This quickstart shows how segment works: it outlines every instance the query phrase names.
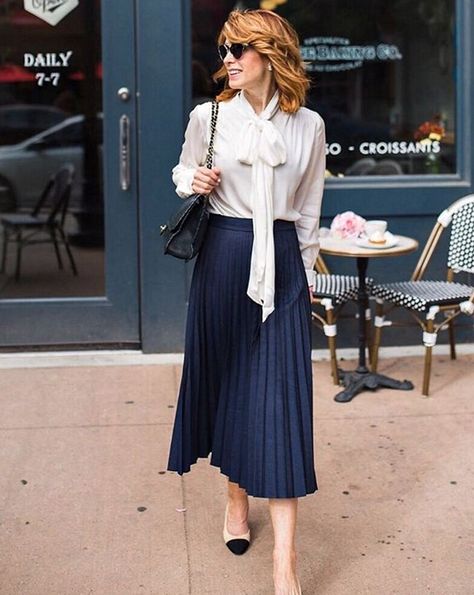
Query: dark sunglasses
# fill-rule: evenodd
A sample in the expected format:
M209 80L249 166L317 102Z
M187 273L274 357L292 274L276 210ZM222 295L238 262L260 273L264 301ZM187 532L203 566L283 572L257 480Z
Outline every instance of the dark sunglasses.
M218 46L218 52L220 57L223 62L228 55L229 51L234 58L234 59L239 60L242 56L244 51L248 48L250 44L244 43L233 43L230 45L223 44Z

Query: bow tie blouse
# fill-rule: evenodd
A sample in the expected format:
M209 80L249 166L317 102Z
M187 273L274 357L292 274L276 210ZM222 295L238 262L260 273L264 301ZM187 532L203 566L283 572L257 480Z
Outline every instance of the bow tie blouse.
M209 212L226 216L252 218L254 235L247 295L262 307L262 323L274 311L275 269L273 235L273 221L277 219L294 221L309 286L315 284L314 266L319 249L318 231L325 172L325 132L323 119L317 113L303 107L293 114L288 114L279 109L277 90L264 111L257 115L242 91L228 101L220 103L214 143L214 165L221 170L221 182L209 196ZM197 167L204 165L210 136L211 101L196 106L191 113L179 162L172 171L177 194L183 199L193 194L192 183Z

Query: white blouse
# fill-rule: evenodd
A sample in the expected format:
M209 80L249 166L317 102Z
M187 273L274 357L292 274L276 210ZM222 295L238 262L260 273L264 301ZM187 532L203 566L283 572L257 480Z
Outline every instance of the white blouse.
M221 181L209 196L209 212L232 217L252 218L254 235L247 295L262 307L262 322L274 311L274 283L275 273L273 231L273 221L277 219L295 221L300 249L309 285L315 285L314 266L319 249L318 231L325 172L325 129L323 120L318 113L303 107L293 114L288 114L279 109L277 90L264 111L257 115L242 91L226 102L220 102L214 144L214 166L221 170ZM191 113L179 162L172 171L177 194L183 199L193 194L192 184L196 168L205 164L210 134L211 101L195 106Z

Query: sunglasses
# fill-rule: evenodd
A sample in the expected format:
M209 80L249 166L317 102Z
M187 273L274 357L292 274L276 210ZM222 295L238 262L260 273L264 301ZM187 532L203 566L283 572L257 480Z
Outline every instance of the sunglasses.
M246 43L233 43L230 45L223 44L218 46L218 52L220 57L223 62L228 55L229 51L235 60L240 60L244 52L250 45Z

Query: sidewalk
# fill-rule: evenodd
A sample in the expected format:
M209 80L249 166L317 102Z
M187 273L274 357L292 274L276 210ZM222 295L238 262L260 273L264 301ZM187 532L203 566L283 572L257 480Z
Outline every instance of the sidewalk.
M272 534L267 500L251 498L252 546L243 557L232 556L223 543L222 528L225 500L225 477L202 459L184 477L165 471L181 365L138 365L0 370L0 452L0 594L5 595L203 595L272 595ZM364 393L345 405L334 402L328 362L314 363L316 466L320 491L299 501L298 553L301 583L304 595L379 595L393 594L470 595L474 585L473 470L474 355L463 355L453 362L443 355L434 358L432 397L420 396L422 358L383 359L379 370L401 379L411 378L418 388L410 392L384 390ZM343 362L348 369L354 362Z

